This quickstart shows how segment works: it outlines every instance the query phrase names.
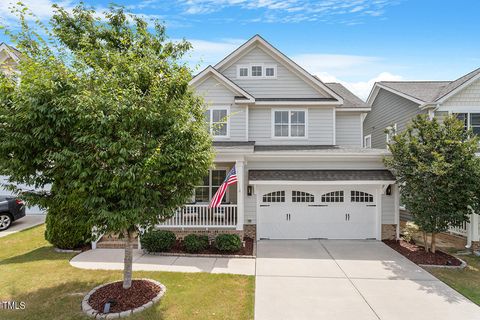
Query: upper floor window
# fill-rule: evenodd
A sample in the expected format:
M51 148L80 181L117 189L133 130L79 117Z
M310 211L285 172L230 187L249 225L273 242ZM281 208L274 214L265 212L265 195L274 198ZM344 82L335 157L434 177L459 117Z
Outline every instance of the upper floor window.
M239 70L239 76L242 77L248 77L248 67L240 67Z
M258 65L254 65L251 67L252 73L251 71L252 77L261 77L262 75L262 66Z
M480 113L458 113L457 112L456 117L464 123L465 129L471 128L474 134L479 135L480 133Z
M273 137L291 137L293 138L306 137L306 110L273 110L274 117L273 126Z
M364 137L364 148L371 148L371 135L368 135Z
M275 78L276 76L276 66L272 65L269 65L265 66L265 77L270 78Z
M205 114L206 120L209 125L210 131L211 134L216 137L228 137L228 108L213 108L206 111Z
M261 63L255 63L247 65L237 65L237 78L253 78L257 79L276 78L277 76L277 66L274 64L267 64L265 65Z

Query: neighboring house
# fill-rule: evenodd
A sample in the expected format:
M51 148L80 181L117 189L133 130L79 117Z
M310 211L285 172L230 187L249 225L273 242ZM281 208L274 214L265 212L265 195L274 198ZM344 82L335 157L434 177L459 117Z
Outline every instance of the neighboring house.
M386 148L387 142L392 134L403 131L414 117L419 114L426 114L431 118L441 119L450 114L456 115L460 119L464 121L466 128L472 128L474 133L480 134L480 68L479 68L453 81L384 81L375 83L367 101L371 109L365 119L363 126L364 144L365 148ZM479 223L478 214L471 216L471 223L460 228L454 228L450 231L468 236L468 242L474 241L474 245L480 249L479 242Z
M22 57L22 53L12 46L8 45L4 43L0 43L0 70L4 75L11 76L15 76L18 72L17 67ZM7 183L8 176L0 176L0 195L12 195L11 192L2 188L2 184ZM42 214L45 212L37 206L32 206L27 208L27 214ZM19 185L19 187L25 190L32 189L34 188L24 185Z
M208 105L207 115L217 154L214 167L201 185L197 187L191 203L178 210L174 216L157 227L173 230L181 236L193 232L226 232L244 234L260 239L301 239L318 238L341 239L377 239L397 237L399 220L398 191L394 177L383 165L382 158L389 153L385 150L362 148L363 119L371 108L340 84L323 82L306 71L257 34L214 66L209 66L192 79L190 84ZM208 208L208 204L228 172L235 165L239 183L229 187L221 206L215 209Z

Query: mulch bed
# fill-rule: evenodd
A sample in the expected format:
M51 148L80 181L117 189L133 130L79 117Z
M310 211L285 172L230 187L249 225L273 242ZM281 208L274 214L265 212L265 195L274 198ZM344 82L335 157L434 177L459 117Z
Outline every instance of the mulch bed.
M244 238L245 244L246 245L239 250L240 251L232 252L225 252L217 250L213 245L211 245L206 249L197 253L198 254L207 254L230 255L244 255L249 256L253 255L254 240L250 238ZM185 249L185 248L182 241L178 240L174 246L169 252L176 253L188 253Z
M110 313L121 312L134 309L147 303L157 296L161 290L159 286L151 282L143 280L132 280L132 286L128 289L123 289L123 282L121 281L110 284L100 288L90 296L88 302L92 308L102 313L103 313L105 304L113 299L114 303L110 306Z
M460 260L452 256L437 249L435 254L429 252L427 253L422 246L420 246L407 242L403 240L395 241L397 240L383 240L384 243L389 246L396 251L400 253L416 264L426 265L449 266L459 266L463 263Z

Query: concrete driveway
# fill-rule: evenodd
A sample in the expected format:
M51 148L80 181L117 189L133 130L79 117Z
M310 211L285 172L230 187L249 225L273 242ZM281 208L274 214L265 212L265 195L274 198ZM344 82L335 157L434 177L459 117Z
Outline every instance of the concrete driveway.
M472 320L480 320L480 308L436 278L379 241L343 240L267 240L257 242L255 309L255 320L277 319L315 319L340 320L345 319L418 320L422 319L449 320L453 319Z
M28 215L18 220L13 222L11 226L7 230L1 231L0 232L0 237L4 237L11 234L24 230L43 223L45 222L46 216L46 215L41 214L43 215Z

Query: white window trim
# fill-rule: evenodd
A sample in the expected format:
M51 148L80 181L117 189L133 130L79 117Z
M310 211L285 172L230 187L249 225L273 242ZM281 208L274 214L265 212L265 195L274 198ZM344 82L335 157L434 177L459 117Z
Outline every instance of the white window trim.
M372 138L370 137L372 137L370 133L369 135L364 136L364 142L363 140L364 145L363 146L364 148L368 148L371 149ZM367 146L367 140L368 138L370 142L369 146Z
M277 79L277 64L252 63L248 64L240 64L236 66L236 75L237 79ZM255 66L260 66L262 69L262 76L253 76L252 73L252 67ZM274 76L266 76L266 68L273 68L274 70ZM247 68L248 72L248 76L240 76L240 69L242 68Z
M467 127L468 129L472 129L471 122L471 114L478 114L480 113L480 109L478 109L474 111L456 111L458 110L452 111L448 111L449 115L461 114L462 113L467 114ZM461 110L460 108L459 110ZM478 126L477 124L476 126Z
M277 140L303 140L308 139L308 109L302 108L272 108L271 115L271 138ZM301 137L291 136L291 131L290 112L292 112L293 111L301 111L305 112L305 136ZM288 136L284 137L275 136L275 112L277 112L278 111L287 111L289 112L288 123Z
M386 143L390 143L391 139L391 137L395 136L397 132L397 123L396 123L392 125L394 126L388 126L384 129L387 131L386 136ZM390 135L390 132L393 131L393 135Z
M263 75L264 73L264 78L269 79L277 79L277 65L275 64L266 64L263 69L264 69ZM266 69L268 68L273 68L274 70L274 75L272 76L267 76L266 73Z
M251 73L249 65L237 65L237 78L243 79L246 78L250 78ZM246 68L247 70L247 76L240 76L240 69L242 68Z
M195 202L195 190L194 188L194 193L192 197L192 203L196 203L200 204L209 203L213 197L214 196L213 192L212 177L212 171L215 170L225 171L226 176L227 175L229 171L229 167L225 167L221 166L223 167L217 167L208 170L209 180L209 184L208 186L198 185L200 186L195 186L195 188L200 187L208 187L209 189L209 202L205 202L201 201ZM228 203L230 202L229 196L230 196L229 192L229 188L228 187L225 193L225 202Z
M230 137L230 106L213 106L208 109L210 113L209 123L209 127L210 133L214 139L229 139ZM213 118L212 114L213 114L212 110L226 110L227 112L227 130L226 135L214 135L212 126L213 124Z

